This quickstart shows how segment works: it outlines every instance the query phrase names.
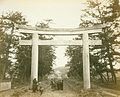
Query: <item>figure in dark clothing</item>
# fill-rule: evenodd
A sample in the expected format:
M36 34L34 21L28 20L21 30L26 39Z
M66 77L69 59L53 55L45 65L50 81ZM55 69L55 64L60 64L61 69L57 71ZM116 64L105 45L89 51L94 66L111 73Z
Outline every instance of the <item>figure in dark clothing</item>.
M37 78L33 79L33 83L32 88L33 92L36 92L37 91L38 83L36 79Z
M54 90L56 90L56 85L55 78L53 79L51 79L51 83L50 86L51 84L51 89Z
M63 90L63 81L62 77L58 77L56 81L57 81L57 89L59 90Z

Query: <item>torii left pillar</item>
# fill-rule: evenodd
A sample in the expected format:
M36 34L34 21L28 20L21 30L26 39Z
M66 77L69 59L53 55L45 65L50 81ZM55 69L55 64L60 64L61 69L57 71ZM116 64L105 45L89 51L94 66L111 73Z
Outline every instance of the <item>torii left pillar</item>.
M39 36L38 38L38 33L33 33L32 38L32 60L31 64L32 62L31 67L31 87L32 85L33 78L34 80L36 78L38 81L38 42Z

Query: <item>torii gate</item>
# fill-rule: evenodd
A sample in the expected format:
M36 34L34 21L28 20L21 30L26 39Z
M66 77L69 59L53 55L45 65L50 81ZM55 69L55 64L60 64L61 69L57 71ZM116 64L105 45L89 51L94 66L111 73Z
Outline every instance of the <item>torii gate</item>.
M32 85L32 81L34 78L38 79L38 45L56 45L60 46L73 45L83 45L83 73L84 85L84 89L88 89L91 88L90 81L90 69L89 52L89 45L100 45L102 44L101 40L89 40L89 35L87 34L92 33L97 33L102 31L101 28L101 26L94 27L90 27L86 29L84 28L77 28L73 29L67 28L68 29L59 28L61 29L56 28L52 29L53 28L49 28L43 29L30 26L18 26L19 29L21 33L32 33L32 40L20 40L20 45L32 45L32 56L31 73L31 83ZM65 35L78 35L83 34L83 36L82 40L62 40L58 41L57 39L57 41L53 40L39 40L38 34L45 35L62 35L60 36Z

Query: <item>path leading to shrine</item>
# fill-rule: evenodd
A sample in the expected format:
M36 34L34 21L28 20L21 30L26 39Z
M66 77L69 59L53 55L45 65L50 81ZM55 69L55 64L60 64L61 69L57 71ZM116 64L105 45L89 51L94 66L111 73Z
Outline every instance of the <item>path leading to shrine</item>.
M51 89L49 81L43 81L42 84L44 88L44 91L42 95L40 95L40 92L33 93L32 90L29 90L29 87L24 87L20 88L7 91L1 92L0 93L0 97L120 97L111 93L110 95L110 92L109 92L104 93L106 92L102 89L98 89L96 86L94 89L87 91L85 91L81 88L83 88L83 83L75 80L73 79L65 79L64 82L64 87L63 91L61 90L54 90L54 91Z
M53 91L49 85L48 83L46 86L44 84L45 89L42 95L41 96L39 92L33 93L32 94L31 90L27 92L23 95L19 96L22 97L80 97L78 92L74 90L73 89L71 85L68 85L71 83L67 83L69 82L65 80L63 84L64 84L63 90L55 90Z

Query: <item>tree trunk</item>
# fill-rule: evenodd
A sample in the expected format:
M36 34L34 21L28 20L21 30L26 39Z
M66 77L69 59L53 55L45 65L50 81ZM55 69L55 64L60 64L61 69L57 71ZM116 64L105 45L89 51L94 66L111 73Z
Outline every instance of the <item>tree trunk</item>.
M110 52L109 46L107 46L107 50L109 62L110 67L111 71L112 77L113 82L116 84L116 77L112 63Z

